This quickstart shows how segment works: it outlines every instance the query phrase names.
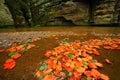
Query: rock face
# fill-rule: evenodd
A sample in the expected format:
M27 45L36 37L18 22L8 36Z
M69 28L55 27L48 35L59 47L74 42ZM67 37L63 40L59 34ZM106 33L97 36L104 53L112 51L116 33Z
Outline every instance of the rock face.
M34 14L37 14L32 16L35 16L35 20L36 20L43 25L86 25L90 23L88 22L93 22L91 23L97 25L106 24L112 24L117 23L117 25L120 21L120 1L118 0L100 0L94 1L90 0L88 3L88 0L61 0L63 1L59 0L55 0L52 2L48 0L41 0L36 3L36 5L39 5L39 7L37 7L32 10ZM90 6L91 4L91 8ZM91 10L93 11L90 11Z
M99 1L94 12L94 23L97 24L110 24L114 22L113 20L114 16L113 14L114 14L115 9L114 9L116 1L114 0L102 0L100 1Z
M66 25L66 24L69 25L67 24L74 25L83 25L88 23L89 16L88 7L87 5L83 5L85 4L81 2L76 2L68 1L63 4L55 8L55 13L56 15L55 16L51 16L50 21L49 19L48 25L52 25L56 24L57 25L61 24Z
M4 0L0 0L0 25L13 25L13 20L10 12L6 5L4 5Z
M7 2L8 4L9 9L3 4L4 2L4 0L3 0L0 0L1 1L0 4L0 24L13 24L13 19L14 21L14 23L19 25L22 24L31 24L32 21L34 24L46 26L47 25L73 25L88 25L91 23L96 25L105 24L120 24L120 0L95 0L97 1L89 0L51 0L53 1L49 0L5 0ZM12 16L12 18L9 11L10 9ZM14 3L15 5L12 4Z
M32 10L33 14L37 14L35 15L33 15L33 21L34 19L41 22L37 22L40 23L43 25L79 25L88 23L89 15L88 5L85 5L85 2L81 0L81 2L75 2L67 0L63 1L59 0L52 1L52 2L48 0L42 0L40 1L35 4L34 3L34 7L32 7Z
M114 10L113 19L114 23L119 23L120 25L120 0L117 0L115 5Z

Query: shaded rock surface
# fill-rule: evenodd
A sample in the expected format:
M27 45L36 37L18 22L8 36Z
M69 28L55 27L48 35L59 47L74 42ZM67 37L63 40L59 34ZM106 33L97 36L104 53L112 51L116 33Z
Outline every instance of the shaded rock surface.
M10 12L6 5L4 4L4 0L0 0L0 25L13 25L13 20Z
M73 2L68 0L64 1L56 0L58 1L52 1L52 2L48 0L44 0L46 1L40 1L35 3L32 8L32 12L37 15L33 15L33 20L36 21L40 21L41 24L46 25L78 25L82 23L86 23L88 20L88 6L84 5L84 3L82 2Z
M19 25L22 24L26 24L30 25L33 22L34 25L40 25L44 26L49 25L73 25L87 25L91 24L91 22L96 25L103 24L119 24L120 22L120 1L118 0L98 0L94 1L90 0L53 0L17 0L18 1L10 0L5 0L8 4L7 3L8 8L3 4L4 2L4 0L1 0L0 4L0 23L9 24L13 23L13 19L14 21L14 23ZM10 14L11 11L12 14ZM16 5L11 5L14 4ZM9 11L8 9L9 7ZM11 16L12 15L12 18Z
M99 0L94 11L94 23L97 24L117 24L115 23L119 24L120 20L119 22L120 18L119 16L120 12L120 1L118 0L101 0L100 2Z
M88 6L87 5L83 5L85 4L81 2L77 2L67 1L67 2L55 8L56 12L57 15L53 16L51 16L51 17L48 24L54 25L55 24L64 24L66 20L66 24L68 21L68 24L73 23L71 24L77 25L86 24L88 21L89 17ZM64 18L64 20L60 19L63 18Z

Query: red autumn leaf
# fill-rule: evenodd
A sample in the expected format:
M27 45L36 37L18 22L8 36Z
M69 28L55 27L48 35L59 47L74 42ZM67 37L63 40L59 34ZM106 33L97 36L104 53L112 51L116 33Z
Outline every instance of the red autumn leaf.
M44 76L45 75L48 74L52 71L52 68L50 68L48 69L43 71Z
M21 54L18 53L12 56L11 57L11 58L16 59L22 56L21 55Z
M77 61L74 61L76 67L80 67L83 66L83 63L79 61L75 60Z
M103 67L103 64L99 63L100 62L95 62L95 65L101 68Z
M0 53L5 51L3 48L1 51L0 49Z
M69 60L69 56L68 58L67 56L62 59L64 62L65 62Z
M40 77L41 73L42 72L38 71L34 74L38 77Z
M13 59L9 59L7 60L6 60L3 66L4 66L4 69L13 69L15 67L16 63Z
M90 68L94 69L98 67L93 63L89 61L88 64L89 68Z
M55 76L50 75L46 75L43 80L55 80Z
M91 71L85 71L84 73L87 77L91 77Z
M49 53L45 53L46 58L47 57L50 57L50 54Z
M62 64L62 67L66 70L72 72L73 70L74 69L70 67L65 65L66 64Z
M111 49L111 46L107 45L105 45L104 48L107 49Z
M101 54L95 49L94 48L93 54L97 55L97 56Z
M82 76L80 75L82 74L76 71L73 72L75 78L80 80Z
M116 49L116 50L120 50L120 46L119 45Z
M4 62L7 63L9 63L14 61L14 59L8 59Z
M8 52L10 52L21 51L21 50L23 47L23 45L18 46L12 47L6 50Z
M52 51L51 50L47 50L45 54L46 57L50 57L52 53Z
M69 80L75 80L75 77L74 76L70 76Z
M110 80L108 76L104 74L101 74L101 78L105 80Z
M110 46L114 48L117 48L119 46L116 44L111 44Z
M55 64L53 60L51 59L50 59L45 62L48 64L48 68L54 68Z
M102 77L101 76L100 72L95 69L92 69L91 72L91 74L93 77L98 79Z
M17 51L16 47L14 47L7 49L6 52L13 52Z
M29 44L26 49L27 49L27 50L32 48L36 46L33 44ZM18 47L17 50L21 50L21 47Z

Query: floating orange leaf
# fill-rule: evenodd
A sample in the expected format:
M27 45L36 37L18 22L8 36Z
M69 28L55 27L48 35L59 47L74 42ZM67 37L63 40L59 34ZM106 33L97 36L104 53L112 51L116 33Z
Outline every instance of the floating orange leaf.
M21 51L21 50L23 47L23 45L18 46L12 47L6 50L8 52L10 52Z
M41 73L42 72L38 71L34 74L38 77L40 77Z
M55 80L55 76L50 75L46 75L43 80Z
M103 64L98 62L95 62L95 65L99 67L103 67Z
M104 48L107 49L111 49L111 46L105 45Z
M18 53L12 56L11 57L11 58L16 59L22 56L21 55L21 54Z
M105 62L109 64L113 64L109 59L105 59Z
M50 69L45 70L44 69L43 74L45 74L45 75L50 73L52 71L51 67Z
M4 69L13 69L15 67L16 63L13 59L9 59L7 60L6 60L3 66L4 66Z
M36 46L34 44L30 44L27 46L27 50L32 48Z
M75 76L70 76L69 80L76 80Z
M93 63L89 61L88 64L89 68L92 68L93 69L98 67Z
M54 68L55 66L55 64L53 60L51 59L50 59L45 62L48 64L48 68Z
M80 80L82 76L81 75L79 72L75 71L73 73L75 78L77 78L74 80L78 79L77 80L79 79Z
M97 56L101 54L95 49L93 49L93 54L97 55Z
M116 50L120 50L120 46L119 45L116 49Z
M91 71L85 71L84 73L87 77L91 77Z
M84 67L80 67L75 71L82 73L86 70L85 69Z
M2 49L1 48L0 53L5 51L6 50Z
M101 74L101 78L105 80L110 80L108 76L104 74Z
M92 69L91 71L91 75L95 78L100 79L101 77L101 75L99 71L95 69Z
M52 50L47 50L45 53L46 58L47 57L50 57L52 53Z

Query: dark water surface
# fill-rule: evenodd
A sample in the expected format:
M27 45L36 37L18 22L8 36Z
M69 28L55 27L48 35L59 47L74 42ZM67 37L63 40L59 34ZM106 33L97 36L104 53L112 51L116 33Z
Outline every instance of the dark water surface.
M7 53L0 53L0 80L37 80L34 75L38 67L38 63L46 58L44 56L45 50L51 49L57 46L58 46L59 42L64 39L66 38L70 40L71 41L79 40L84 41L91 39L101 39L109 37L114 38L120 38L120 28L118 27L58 27L42 27L40 28L27 28L9 29L0 29L0 40L2 41L11 42L11 39L17 39L18 41L22 41L23 43L29 40L30 39L34 39L38 37L42 39L39 40L34 42L30 42L40 47L38 48L33 48L24 53L20 58L16 60L16 64L17 63L15 68L11 70L4 70L3 67L4 61L9 58L7 55ZM99 50L101 55L99 56L94 56L98 61L103 63L104 67L99 71L101 72L108 75L110 78L110 80L120 80L120 50L106 50L102 48L102 49ZM104 59L106 58L110 59L113 63L112 65L105 63ZM80 34L80 36L79 36L75 34ZM0 48L4 48L2 47L0 46ZM88 35L85 35L86 34Z

